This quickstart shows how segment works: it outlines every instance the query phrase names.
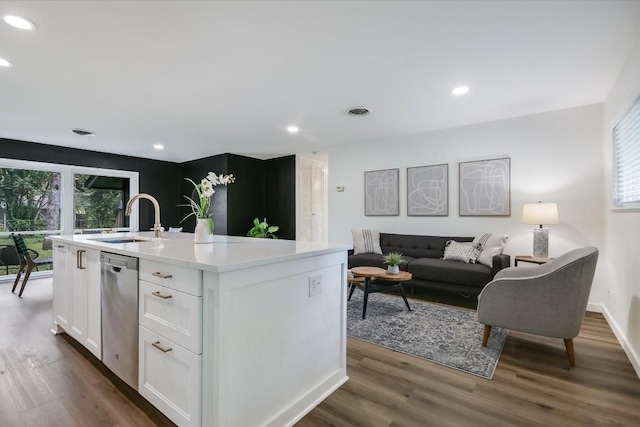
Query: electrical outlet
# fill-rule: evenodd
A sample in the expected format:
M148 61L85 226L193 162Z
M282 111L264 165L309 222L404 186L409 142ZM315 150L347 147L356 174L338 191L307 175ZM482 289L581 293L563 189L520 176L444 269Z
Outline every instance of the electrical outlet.
M315 275L313 276L309 276L309 297L312 297L321 293L322 291L322 276L320 275Z

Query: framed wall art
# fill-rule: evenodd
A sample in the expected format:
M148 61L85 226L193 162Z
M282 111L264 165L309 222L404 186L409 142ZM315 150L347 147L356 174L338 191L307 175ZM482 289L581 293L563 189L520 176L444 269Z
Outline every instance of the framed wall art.
M395 216L399 215L399 169L386 169L388 170L364 171L364 188L365 216Z
M448 216L448 164L435 165L407 168L407 216Z
M465 162L459 163L459 216L510 216L510 158L499 158L499 159Z

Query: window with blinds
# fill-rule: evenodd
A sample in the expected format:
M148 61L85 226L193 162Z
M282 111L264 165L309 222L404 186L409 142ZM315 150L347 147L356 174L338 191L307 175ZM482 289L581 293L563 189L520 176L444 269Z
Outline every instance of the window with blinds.
M621 208L636 208L640 207L640 95L634 102L629 110L614 128L613 133L614 187L614 206Z

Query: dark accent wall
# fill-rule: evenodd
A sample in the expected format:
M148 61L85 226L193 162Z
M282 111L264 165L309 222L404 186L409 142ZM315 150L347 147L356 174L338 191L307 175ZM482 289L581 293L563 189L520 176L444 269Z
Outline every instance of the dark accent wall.
M244 236L252 226L254 218L267 219L269 225L279 225L278 238L295 240L295 155L265 160L231 154L223 154L181 163L168 162L29 142L4 139L0 138L0 157L4 158L120 170L135 171L139 172L139 191L155 196L161 206L161 221L164 228L182 226L184 231L193 232L196 220L192 217L180 223L181 219L191 212L190 208L177 206L188 202L182 195L189 195L196 200L193 185L183 178L189 178L197 183L211 171L220 174L233 173L237 180L231 186L216 186L210 209L215 223L214 234ZM154 224L154 213L152 204L145 200L139 200L140 231L149 230Z
M236 178L236 182L228 188L227 210L228 214L227 218L229 226L228 231L230 235L246 236L247 232L252 226L254 218L258 217L262 220L265 216L265 160L230 154L228 156L228 169L229 173L233 173Z
M223 154L186 162L180 163L180 204L188 203L188 200L183 197L183 195L188 195L197 201L193 185L184 178L189 178L198 184L210 171L219 174L227 174L227 155ZM223 235L228 234L227 219L227 189L223 186L216 186L209 212L213 214L213 218L215 226L214 230L214 234ZM193 232L195 228L195 220L193 216L180 223L184 231ZM180 219L184 218L192 210L188 207L180 207Z
M100 152L69 148L37 143L13 140L0 138L0 157L4 158L70 165L122 170L139 172L139 192L152 194L160 203L162 225L166 228L177 225L180 218L177 206L180 202L180 171L178 163L169 162ZM154 226L154 212L152 204L146 200L140 200L139 207L140 230L148 230Z
M223 154L183 163L180 167L183 182L182 195L192 191L192 185L183 179L187 177L198 183L210 171L219 174L234 174L236 181L227 187L221 186L215 187L216 192L214 196L212 209L215 226L214 233L241 236L246 236L256 217L262 220L266 217L269 224L280 226L279 238L295 240L295 155L273 159L263 160L232 154ZM195 220L186 220L183 225L185 231L193 231ZM183 216L190 212L186 209Z
M265 192L265 214L269 224L278 225L280 228L277 234L279 238L295 240L296 236L295 205L295 184L296 180L295 167L295 156L287 156L278 158L270 159L265 161L265 175L266 179Z

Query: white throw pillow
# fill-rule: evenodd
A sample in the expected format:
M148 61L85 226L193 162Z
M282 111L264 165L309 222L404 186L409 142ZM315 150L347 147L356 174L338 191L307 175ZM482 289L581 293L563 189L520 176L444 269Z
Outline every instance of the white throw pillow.
M370 253L383 254L380 245L380 235L379 230L361 229L352 229L352 234L354 246L354 254Z
M477 259L476 263L480 263L489 267L493 267L493 256L502 254L508 239L508 235L498 235L487 233L486 234L479 236L474 239L473 243L479 245L480 253Z
M444 253L443 260L458 261L468 263L475 263L480 251L477 245L471 242L458 242L451 240L446 243Z

